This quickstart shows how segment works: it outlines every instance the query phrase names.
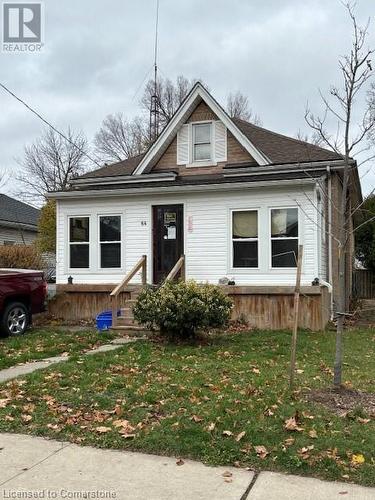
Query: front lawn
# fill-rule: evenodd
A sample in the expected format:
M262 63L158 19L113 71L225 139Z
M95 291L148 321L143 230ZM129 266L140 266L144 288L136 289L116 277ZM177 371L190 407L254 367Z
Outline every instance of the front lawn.
M109 341L116 336L112 333L99 333L93 329L89 329L82 331L73 331L39 327L28 331L22 336L17 336L5 338L0 338L0 370L10 367L17 364L55 356L65 353L68 355L79 354Z
M374 419L359 407L342 416L317 403L306 401L310 391L329 387L332 380L331 368L334 350L334 333L299 333L298 350L297 390L292 396L288 389L288 371L291 334L287 332L254 332L215 337L200 346L179 346L139 341L113 352L75 359L0 386L0 432L20 432L68 440L82 444L193 458L212 464L223 464L312 475L328 479L345 480L375 486ZM358 330L346 333L344 375L347 386L364 391L375 391L375 330Z

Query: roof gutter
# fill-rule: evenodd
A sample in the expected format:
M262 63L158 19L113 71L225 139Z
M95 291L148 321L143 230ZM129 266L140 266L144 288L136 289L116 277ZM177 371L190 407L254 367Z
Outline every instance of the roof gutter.
M116 176L94 177L90 177L73 179L69 182L73 185L84 185L84 186L101 184L102 185L108 184L112 185L117 184L125 184L149 182L166 181L174 181L178 175L174 172L167 172L169 173L148 174L144 174L144 176L140 176L136 177L133 175Z
M268 174L282 173L286 172L290 173L308 171L315 171L320 170L326 172L327 166L329 164L332 170L345 168L342 160L335 160L330 162L322 162L291 164L287 164L267 166L247 167L231 168L233 169L223 170L224 177L235 177L247 175L252 175L252 176Z
M240 190L245 188L252 189L256 189L260 187L279 187L293 185L315 185L317 179L309 178L295 179L253 182L224 183L192 185L179 185L147 187L142 189L129 187L124 189L110 189L100 190L74 191L52 192L47 195L49 199L90 198L90 197L101 198L111 196L140 196L150 194L159 194L195 192L219 191L231 189L232 190Z
M37 231L38 229L37 225L35 225L14 221L0 220L0 226L13 228L18 230L20 229L32 231Z

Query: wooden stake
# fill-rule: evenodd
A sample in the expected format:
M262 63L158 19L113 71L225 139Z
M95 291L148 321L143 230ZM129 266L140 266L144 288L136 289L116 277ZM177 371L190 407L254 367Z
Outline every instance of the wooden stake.
M291 352L290 375L290 387L292 390L294 385L294 381L296 358L296 348L297 340L298 320L299 313L300 291L300 287L302 267L303 255L303 245L299 245L298 252L297 270L295 291L294 296L294 321L292 339Z

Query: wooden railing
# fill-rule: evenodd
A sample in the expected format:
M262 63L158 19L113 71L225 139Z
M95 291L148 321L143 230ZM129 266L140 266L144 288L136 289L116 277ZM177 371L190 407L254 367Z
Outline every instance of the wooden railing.
M142 285L146 285L147 281L147 256L143 255L141 258L132 269L124 278L114 289L110 294L112 306L112 326L117 326L118 297L118 296L126 285L129 284L130 280L142 269Z
M180 273L180 277L184 282L185 280L185 257L186 256L182 255L170 272L166 278L164 282L165 283L169 281L172 281L177 275L179 271Z

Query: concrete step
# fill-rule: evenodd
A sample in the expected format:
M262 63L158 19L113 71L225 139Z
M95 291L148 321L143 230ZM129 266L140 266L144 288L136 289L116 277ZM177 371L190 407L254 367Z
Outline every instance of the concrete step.
M120 316L122 317L131 318L132 320L133 316L133 311L131 307L125 307L120 309Z
M146 331L145 328L138 325L121 324L117 324L117 326L112 326L111 329L114 330L128 331L139 332L144 332Z

